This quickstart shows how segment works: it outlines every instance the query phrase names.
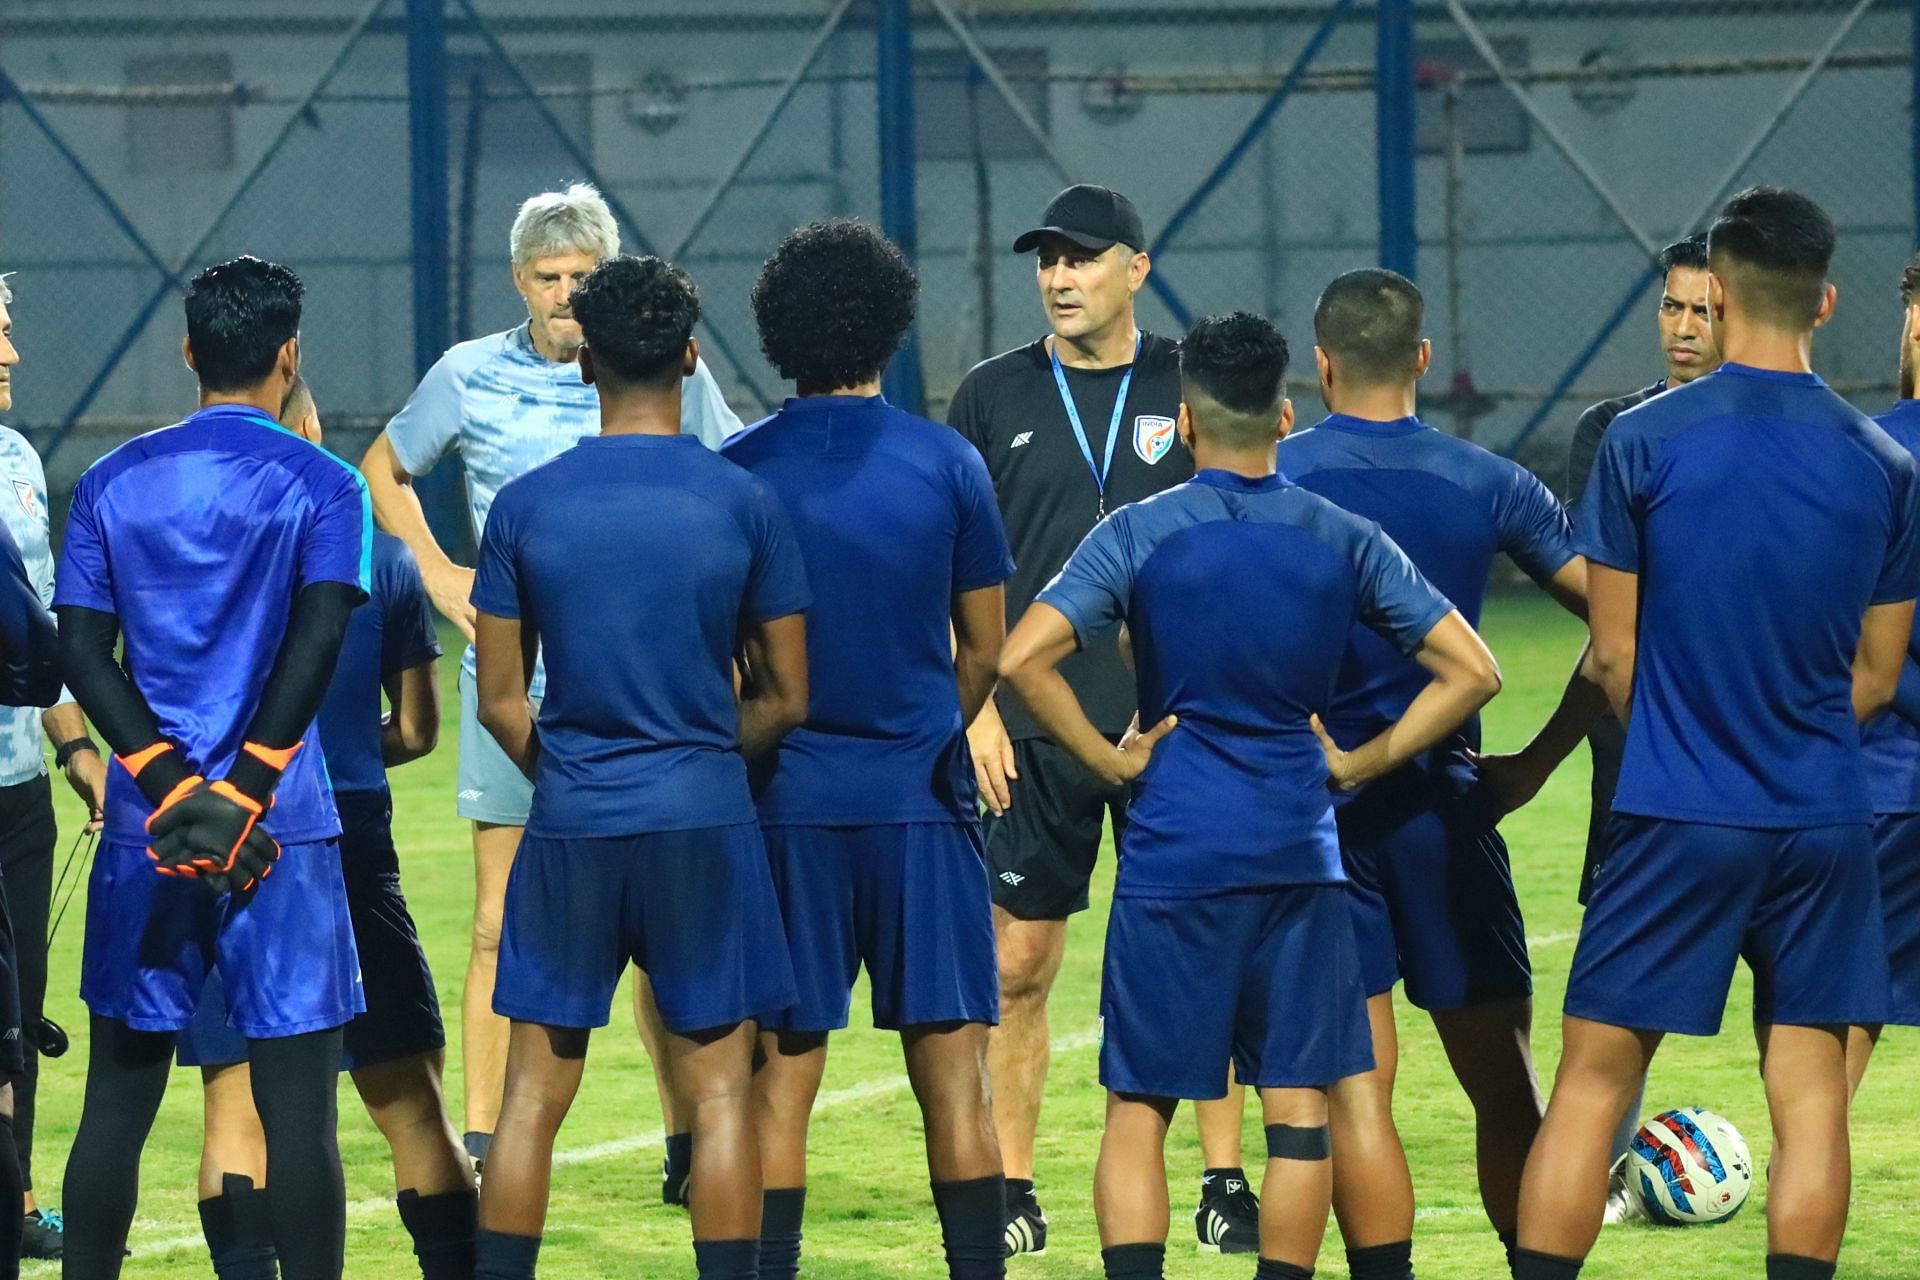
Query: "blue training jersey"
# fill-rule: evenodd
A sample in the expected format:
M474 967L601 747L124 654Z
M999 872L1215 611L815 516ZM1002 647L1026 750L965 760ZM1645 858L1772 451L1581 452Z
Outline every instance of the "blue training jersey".
M432 367L385 431L396 458L409 475L424 475L449 453L458 453L463 463L473 538L479 543L493 502L504 485L601 430L597 390L581 380L579 363L548 361L533 344L528 323L512 329L454 345ZM741 426L703 360L683 383L681 431L715 449ZM544 670L536 666L533 695L539 698L544 686ZM470 645L462 657L467 674L474 673L474 654Z
M162 733L179 744L198 773L217 779L230 769L284 638L294 598L308 585L336 581L369 590L372 529L365 484L357 470L252 407L225 405L204 409L183 422L136 438L98 460L78 481L63 542L54 603L116 614L123 637L125 669L157 717ZM311 725L279 785L264 825L283 844L317 841L339 834L339 825L315 731ZM104 839L143 845L150 806L116 758L108 774Z
M809 716L755 772L757 808L763 824L864 825L978 820L977 788L961 719L949 631L955 595L1005 583L1014 568L988 472L978 452L953 430L912 416L876 397L790 398L776 414L730 440L722 455L765 481L790 515L814 599L807 615Z
M1851 695L1851 667L1867 607L1913 599L1920 582L1914 459L1815 376L1729 365L1621 414L1605 436L1582 508L1574 547L1593 562L1640 576L1640 612L1630 721L1615 812L1712 824L1784 829L1869 821L1870 807Z
M1915 696L1920 690L1920 616L1917 617L1901 681L1902 695L1896 701L1896 707L1886 710L1862 728L1862 743L1872 807L1875 814L1920 812L1920 725L1908 717L1920 714ZM1920 460L1920 400L1906 399L1874 421L1908 452Z
M1206 469L1186 483L1114 512L1094 529L1038 599L1065 614L1082 646L1104 628L1124 620L1130 630L1142 725L1176 714L1180 724L1160 742L1134 789L1115 890L1119 896L1179 897L1274 885L1343 882L1324 757L1308 717L1329 707L1351 628L1360 622L1409 654L1452 608L1379 527L1276 475L1257 479Z
M1560 503L1538 478L1518 464L1410 418L1378 423L1337 414L1280 442L1279 470L1296 483L1379 525L1435 588L1450 600L1477 630L1489 576L1497 555L1505 552L1536 582L1546 583L1573 558L1570 523ZM1364 626L1354 628L1329 712L1323 718L1332 736L1345 748L1354 748L1397 720L1428 682L1428 673L1385 637ZM1466 746L1479 746L1477 716L1462 729Z
M539 715L540 752L528 833L555 838L632 835L751 822L755 816L739 741L731 662L744 625L805 611L811 600L788 518L767 486L687 436L621 435L592 437L502 488L488 519L473 596L478 610L532 627L545 648L549 679Z
M335 793L385 790L387 783L381 743L383 681L403 671L432 661L443 653L434 627L433 614L416 561L402 541L376 529L373 543L370 600L351 615L334 673L317 718L327 768Z

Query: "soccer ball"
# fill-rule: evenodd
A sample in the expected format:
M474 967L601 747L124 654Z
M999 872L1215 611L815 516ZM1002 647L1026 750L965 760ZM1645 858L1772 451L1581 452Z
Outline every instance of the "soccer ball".
M1670 1225L1701 1225L1722 1222L1735 1215L1748 1199L1754 1177L1748 1146L1739 1131L1725 1118L1704 1109L1690 1107L1665 1111L1645 1122L1633 1138L1626 1156L1626 1184L1652 1222Z

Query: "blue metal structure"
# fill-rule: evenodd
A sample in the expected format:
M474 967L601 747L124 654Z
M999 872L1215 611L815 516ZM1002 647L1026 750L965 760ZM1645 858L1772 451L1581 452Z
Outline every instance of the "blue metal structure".
M912 264L917 262L916 165L911 0L876 0L878 128L881 227ZM889 401L915 414L924 413L924 382L915 329L909 331L907 339L885 372L884 389Z
M414 369L416 380L423 376L450 344L449 200L445 15L444 0L406 0L410 175Z
M1414 57L1414 0L1377 0L1375 87L1378 188L1379 264L1411 279L1416 277L1418 251L1415 202L1416 152L1416 87Z

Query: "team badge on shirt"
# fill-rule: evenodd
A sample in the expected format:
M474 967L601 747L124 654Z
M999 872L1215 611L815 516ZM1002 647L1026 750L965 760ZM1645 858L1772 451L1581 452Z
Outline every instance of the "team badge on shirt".
M13 486L20 503L30 517L38 518L36 498L33 486L30 482L22 480L14 480Z
M1137 455L1149 465L1157 464L1170 450L1176 434L1175 418L1151 415L1140 415L1135 418L1133 436L1133 446Z

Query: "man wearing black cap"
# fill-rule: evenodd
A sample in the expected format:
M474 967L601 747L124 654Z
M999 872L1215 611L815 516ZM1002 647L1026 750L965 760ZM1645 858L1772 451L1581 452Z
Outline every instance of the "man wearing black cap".
M1136 328L1133 301L1151 269L1140 217L1128 198L1103 186L1076 185L1060 193L1012 248L1036 254L1038 285L1051 334L979 364L963 379L950 405L949 419L985 456L1018 566L1006 589L1007 619L1016 621L1097 522L1110 511L1191 478L1192 458L1175 438L1180 392L1176 342ZM1033 1192L1033 1146L1049 1057L1047 999L1063 955L1067 917L1088 907L1088 885L1101 840L1103 812L1111 816L1116 839L1125 821L1126 791L1102 785L1048 739L1015 701L989 702L967 735L987 809L987 851L993 885L1001 987L1001 1021L989 1045L995 1116L1007 1178L1007 1254L1043 1252L1047 1225ZM1241 1252L1258 1248L1258 1205L1239 1166L1242 1093L1236 1086L1226 1099L1196 1106L1208 1169L1195 1222L1201 1248ZM1099 638L1059 666L1096 727L1117 740L1135 712L1134 686L1113 633Z

